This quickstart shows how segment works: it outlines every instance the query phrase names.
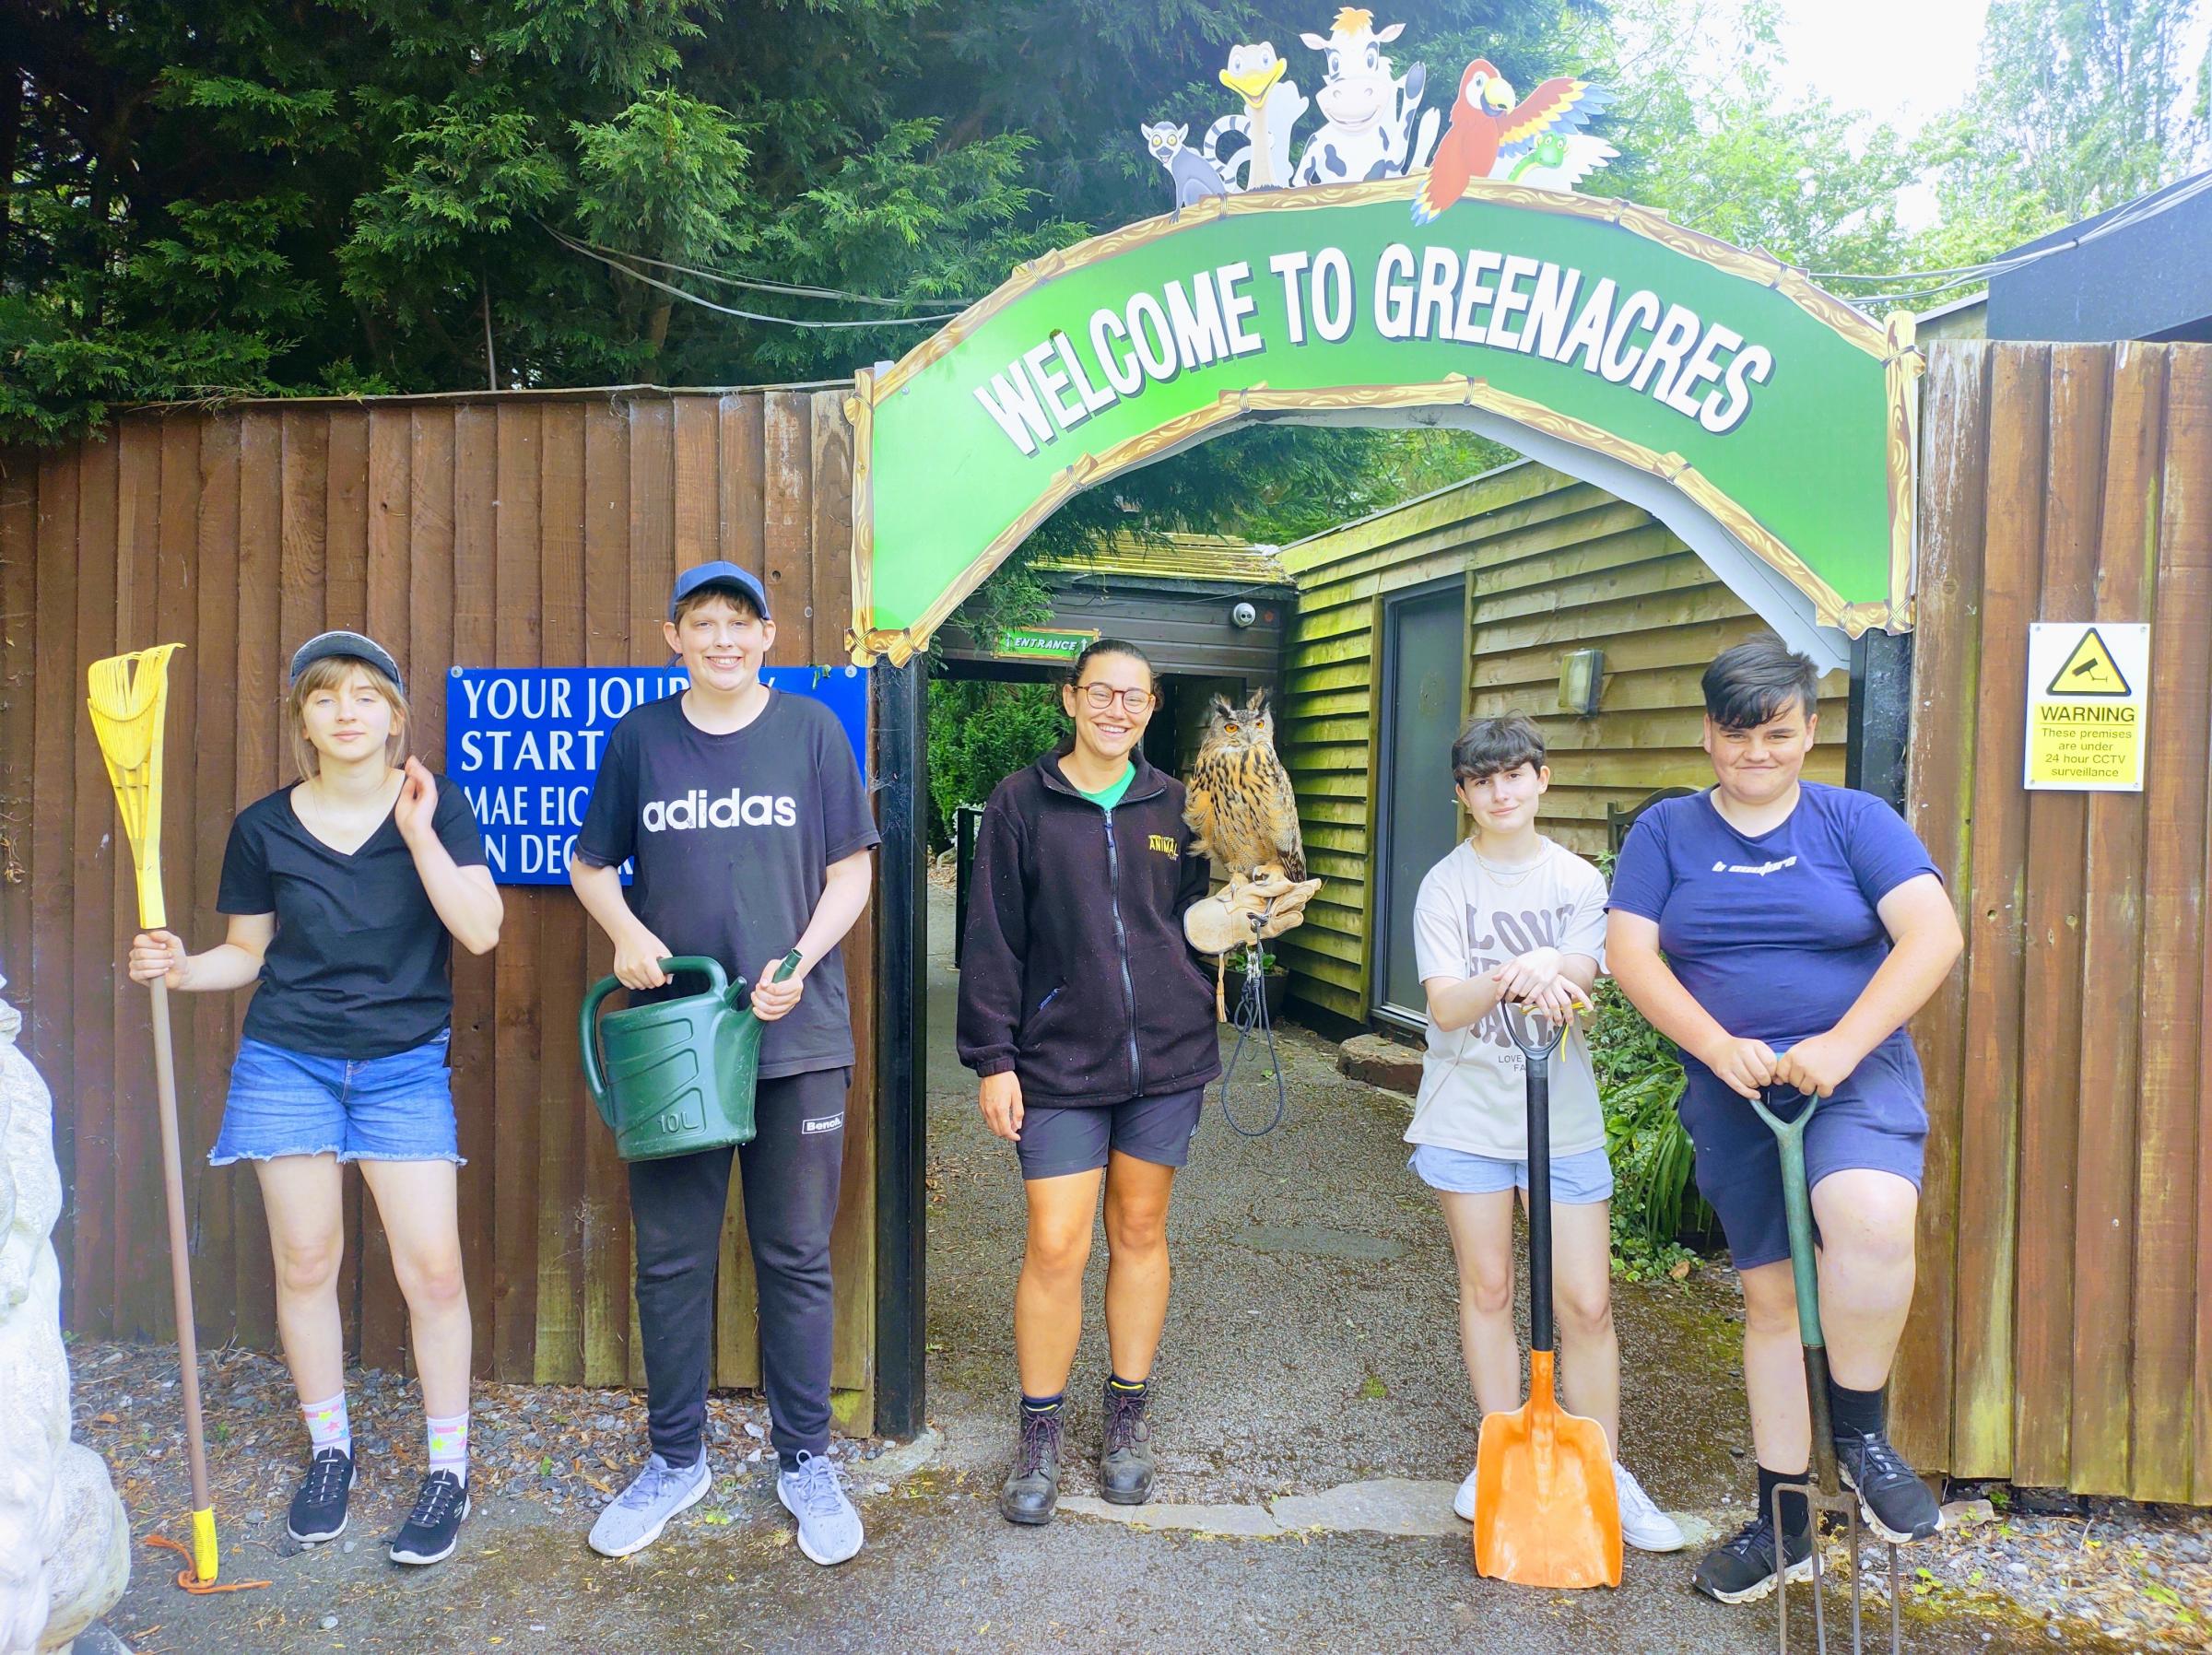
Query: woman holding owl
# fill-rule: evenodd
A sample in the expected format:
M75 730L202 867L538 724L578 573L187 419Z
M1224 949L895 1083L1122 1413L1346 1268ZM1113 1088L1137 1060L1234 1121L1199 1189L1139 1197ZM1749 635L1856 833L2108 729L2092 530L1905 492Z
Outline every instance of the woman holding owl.
M1065 1390L1082 1331L1083 1277L1101 1195L1110 1255L1104 1299L1112 1370L1103 1388L1099 1492L1112 1503L1139 1505L1151 1496L1157 1461L1145 1410L1171 1285L1165 1226L1171 1188L1198 1125L1203 1089L1220 1071L1212 988L1185 943L1182 916L1208 894L1208 865L1184 819L1184 787L1147 762L1140 743L1159 698L1149 660L1131 643L1101 639L1084 651L1060 690L1072 737L994 789L979 829L963 951L958 1027L959 1059L981 1077L981 1109L993 1133L1014 1144L1025 1182L1029 1225L1014 1312L1020 1384L1019 1448L999 1507L1009 1522L1049 1522L1059 1493Z

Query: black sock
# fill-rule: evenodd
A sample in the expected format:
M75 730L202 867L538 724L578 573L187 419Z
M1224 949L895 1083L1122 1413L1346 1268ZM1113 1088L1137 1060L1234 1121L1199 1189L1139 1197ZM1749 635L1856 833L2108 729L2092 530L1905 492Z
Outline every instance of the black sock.
M1886 1388L1862 1391L1844 1388L1831 1379L1829 1386L1831 1424L1835 1433L1852 1432L1862 1436L1880 1432L1886 1429Z
M1110 1372L1107 1387L1110 1391L1127 1401L1132 1401L1141 1405L1147 1398L1148 1379L1130 1381Z
M1762 1464L1758 1467L1759 1512L1762 1517L1772 1514L1776 1487L1787 1484L1804 1484L1807 1474L1803 1472L1789 1473L1773 1472ZM1803 1492L1787 1492L1781 1497L1784 1529L1792 1535L1801 1536L1807 1532L1810 1525L1809 1508Z
M1032 1396L1025 1392L1021 1394L1021 1407L1025 1414L1038 1415L1059 1413L1065 1401L1065 1391L1049 1396Z

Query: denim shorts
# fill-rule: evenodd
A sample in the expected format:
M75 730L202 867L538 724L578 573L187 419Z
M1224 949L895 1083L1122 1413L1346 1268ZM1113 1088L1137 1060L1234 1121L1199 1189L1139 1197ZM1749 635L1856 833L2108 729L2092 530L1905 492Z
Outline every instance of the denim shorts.
M1443 1192L1492 1193L1529 1189L1528 1162L1488 1156L1426 1144L1417 1145L1408 1164L1428 1186ZM1553 1205L1587 1205L1609 1201L1614 1191L1614 1180L1606 1153L1602 1146L1572 1155L1553 1157L1549 1168Z
M242 1039L233 1065L222 1123L208 1157L210 1166L331 1153L342 1163L361 1160L462 1162L450 1083L448 1030L408 1051L384 1057L357 1061L305 1054L248 1038Z
M1105 1168L1112 1150L1154 1165L1181 1168L1187 1164L1190 1146L1199 1126L1204 1086L1179 1093L1134 1098L1106 1106L1026 1105L1016 1149L1025 1181Z

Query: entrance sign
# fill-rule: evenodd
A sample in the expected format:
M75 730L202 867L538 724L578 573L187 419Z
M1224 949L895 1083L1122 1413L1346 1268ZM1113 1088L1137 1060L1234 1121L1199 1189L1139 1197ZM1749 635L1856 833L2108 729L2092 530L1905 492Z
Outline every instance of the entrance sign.
M856 424L853 659L904 661L1016 546L1071 494L1241 424L1283 419L1340 424L1449 424L1488 431L1541 458L1580 450L1565 465L1609 487L1624 475L1677 501L1815 623L1848 632L1910 627L1915 353L1907 319L1885 330L1770 257L1744 252L1630 205L1477 179L1425 226L1408 209L1426 174L1369 183L1218 196L1037 260L894 367L862 375L849 408ZM1724 556L1656 506L1727 577Z
M2143 792L2150 640L2148 623L2031 623L2028 660L2028 706L2025 787L2041 791Z
M553 885L568 882L570 858L607 738L618 720L633 708L688 688L688 673L676 668L454 668L446 679L447 775L463 787L482 828L488 865L498 884ZM821 698L837 716L865 775L868 678L855 667L763 667L762 680L780 691Z

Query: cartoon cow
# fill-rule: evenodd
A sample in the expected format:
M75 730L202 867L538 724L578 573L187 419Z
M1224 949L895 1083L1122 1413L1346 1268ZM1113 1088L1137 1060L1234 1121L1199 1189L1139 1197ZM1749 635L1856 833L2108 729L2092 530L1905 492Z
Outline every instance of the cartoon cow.
M1348 6L1339 10L1328 37L1301 34L1303 44L1325 54L1326 78L1314 96L1327 122L1308 143L1292 181L1294 186L1363 182L1403 175L1426 166L1440 121L1437 110L1421 112L1418 138L1413 128L1425 88L1425 65L1415 63L1403 78L1395 78L1381 47L1400 36L1403 22L1375 30L1371 10Z

